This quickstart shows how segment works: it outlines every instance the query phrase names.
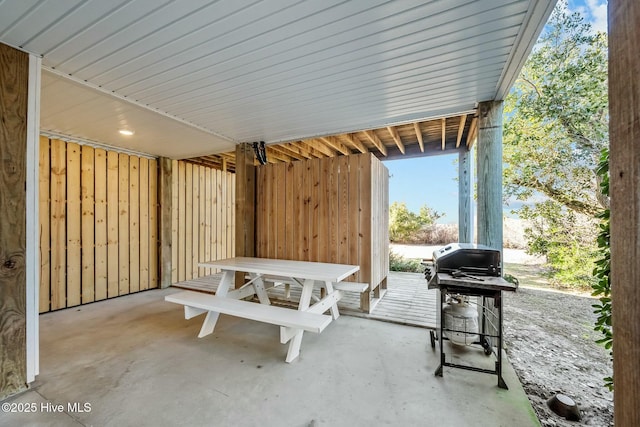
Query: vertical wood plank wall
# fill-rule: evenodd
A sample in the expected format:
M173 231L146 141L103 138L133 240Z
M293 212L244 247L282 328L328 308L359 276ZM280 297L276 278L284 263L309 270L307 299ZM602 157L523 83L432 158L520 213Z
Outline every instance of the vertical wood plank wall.
M41 137L40 142L40 242L41 260L40 313L51 311L159 287L158 235L158 161ZM198 266L198 262L234 256L235 198L235 174L174 160L172 166L172 283L213 273Z
M172 283L188 280L213 273L210 269L199 268L198 263L210 260L227 258L235 255L235 174L179 161L173 159L172 167Z
M41 259L40 312L75 306L156 287L158 283L157 200L157 161L40 137L40 249Z
M370 153L365 154L263 165L257 168L256 257L353 264L360 265L360 270L351 280L368 283L373 291L388 275L388 169Z
M29 58L27 54L0 43L0 161L2 165L0 169L0 400L10 395L20 392L26 388L27 372L25 353L27 348L25 298L27 285L25 261L26 245L26 212L27 204L25 190L27 162L27 101L29 77Z

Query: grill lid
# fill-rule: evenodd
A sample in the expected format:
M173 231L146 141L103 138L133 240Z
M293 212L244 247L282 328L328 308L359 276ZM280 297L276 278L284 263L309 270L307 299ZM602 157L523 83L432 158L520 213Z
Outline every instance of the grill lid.
M438 249L433 252L433 271L429 272L428 276L434 275L439 272L449 273L455 271L461 271L480 275L493 276L497 277L501 276L501 262L500 251L483 245L464 243L451 243Z

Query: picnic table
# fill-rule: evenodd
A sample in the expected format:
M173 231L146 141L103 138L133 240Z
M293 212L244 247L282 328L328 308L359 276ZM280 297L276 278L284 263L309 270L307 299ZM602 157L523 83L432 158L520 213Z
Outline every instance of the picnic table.
M342 282L358 270L360 266L326 263L246 257L236 257L200 263L199 267L218 269L222 270L222 277L215 295L191 291L184 291L166 296L164 300L184 305L186 320L201 314L207 313L198 337L212 334L220 313L273 324L280 326L280 340L282 344L290 342L285 362L290 363L298 357L304 331L320 333L334 320L339 317L337 302L343 297L341 286L353 287L353 282ZM281 283L302 287L301 294L297 309L273 306L266 291L268 287ZM238 289L232 289L236 271L248 274L248 282ZM316 286L322 289L321 298L314 297L313 291ZM254 295L258 297L259 303L243 300ZM356 284L356 286L364 287L368 284Z

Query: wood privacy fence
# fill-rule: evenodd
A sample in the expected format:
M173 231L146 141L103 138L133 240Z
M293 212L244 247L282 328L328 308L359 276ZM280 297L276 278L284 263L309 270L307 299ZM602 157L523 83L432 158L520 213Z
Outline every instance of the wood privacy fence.
M256 253L258 257L327 262L359 265L361 269L351 280L369 283L374 291L388 276L388 170L379 160L369 153L364 154L264 165L257 168L256 235Z
M39 187L40 243L40 313L92 302L158 287L159 269L159 250L158 161L151 159L40 137ZM234 252L234 234L233 230L235 175L200 166L194 166L181 161L172 161L172 283L208 273L196 266L198 261L232 256Z
M157 202L157 161L42 137L40 143L39 213L40 217L40 312L65 308L152 288L158 287Z
M213 273L210 269L198 268L198 262L230 257L235 255L235 174L174 160L172 164L172 283L191 279Z

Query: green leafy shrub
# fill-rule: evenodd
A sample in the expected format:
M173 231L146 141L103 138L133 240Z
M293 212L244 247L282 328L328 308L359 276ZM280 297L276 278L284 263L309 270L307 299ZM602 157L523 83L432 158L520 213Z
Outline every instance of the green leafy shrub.
M597 341L610 351L611 358L613 358L613 334L611 321L612 317L610 268L610 209L606 208L597 216L600 220L600 230L597 239L600 257L595 262L596 267L593 271L593 275L597 280L593 285L593 291L592 295L599 298L599 303L593 305L594 313L598 316L595 325L595 330L602 333L604 337ZM605 196L609 196L609 152L606 148L602 153L597 173L601 181L601 185L602 192ZM613 391L613 377L610 376L604 379L606 387Z
M531 206L525 206L519 212L521 218L528 220L530 225L524 230L528 245L527 250L529 254L545 256L549 267L548 276L553 286L583 289L589 289L596 281L592 273L592 267L596 257L596 225L592 219L587 216L573 211L552 200L548 200Z
M413 272L420 273L424 272L425 268L421 263L421 260L417 259L409 259L405 258L398 254L390 250L389 257L389 267L391 271L408 272Z

